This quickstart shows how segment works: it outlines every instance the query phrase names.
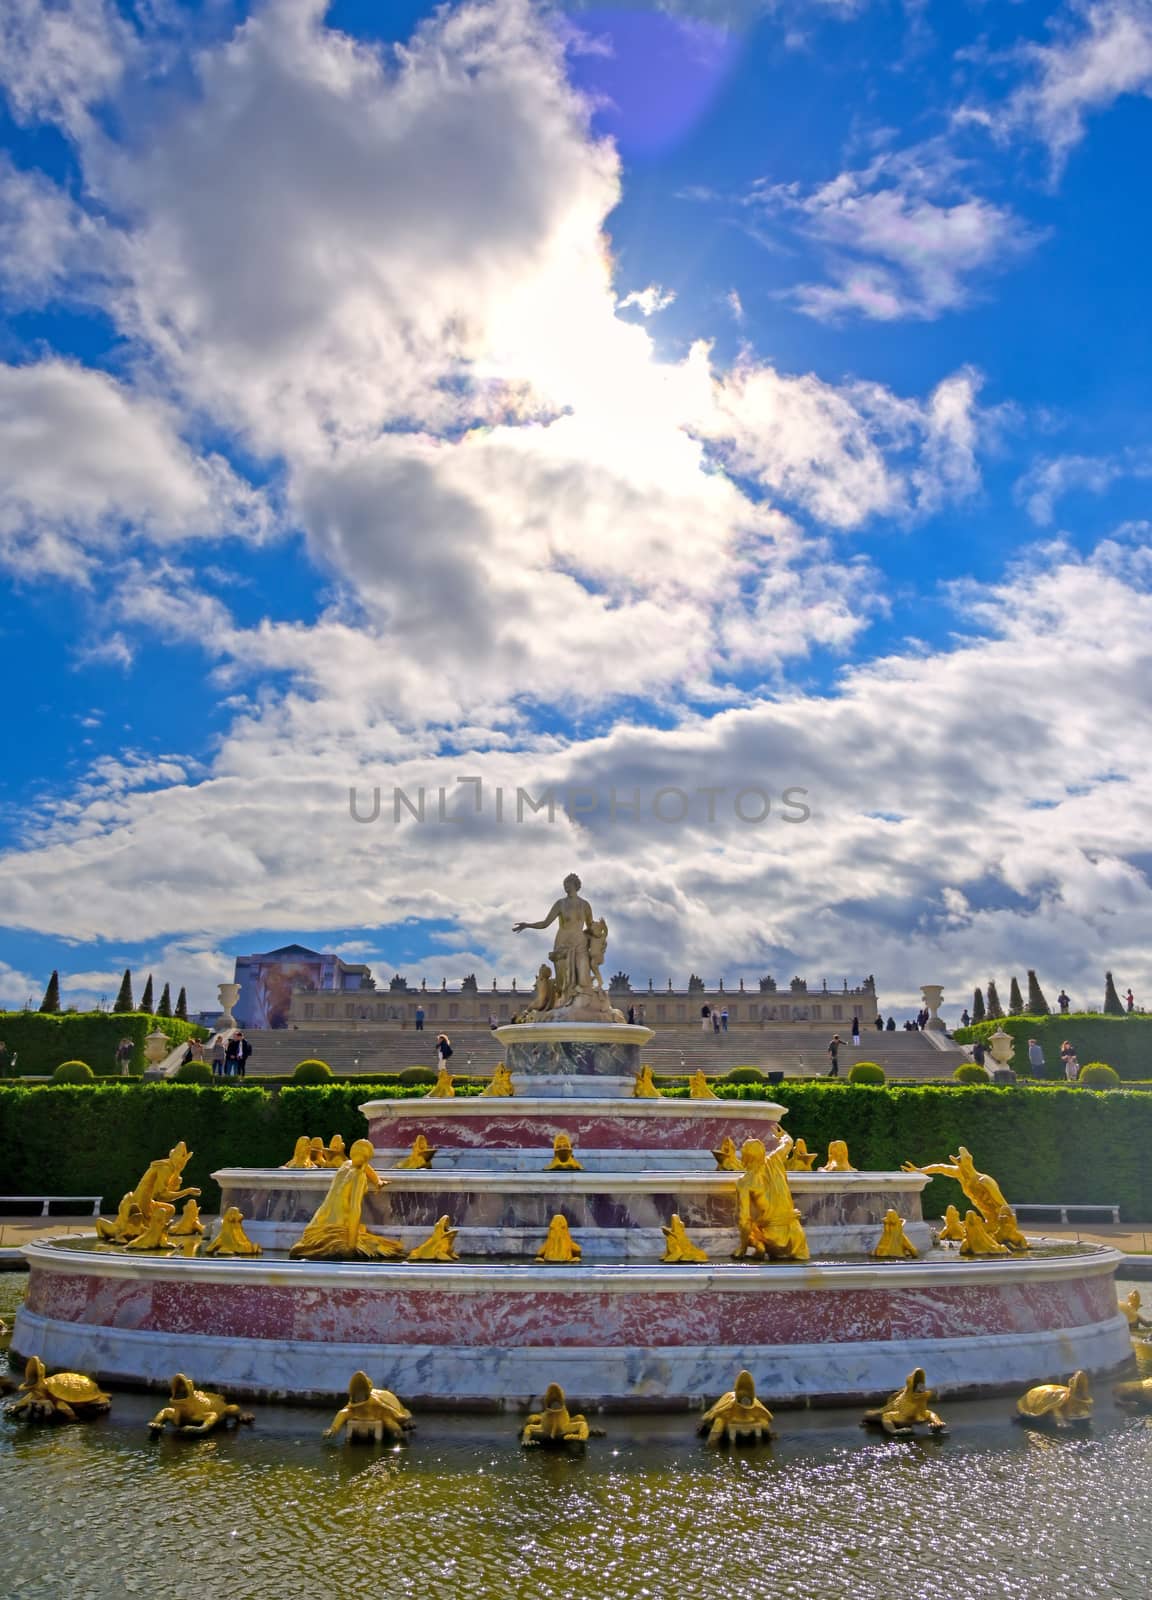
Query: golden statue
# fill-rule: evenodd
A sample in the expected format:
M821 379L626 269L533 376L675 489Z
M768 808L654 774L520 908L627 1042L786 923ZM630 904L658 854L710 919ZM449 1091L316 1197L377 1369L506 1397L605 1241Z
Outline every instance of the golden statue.
M580 1162L576 1159L570 1135L559 1133L554 1138L552 1159L545 1171L580 1171L584 1170Z
M741 1370L736 1377L734 1389L726 1393L703 1415L697 1428L698 1433L707 1435L707 1444L712 1445L769 1442L774 1436L773 1415L756 1397L754 1380L748 1370Z
M168 1234L168 1228L175 1215L175 1206L154 1200L151 1209L151 1215L142 1233L135 1238L128 1241L125 1248L130 1250L145 1251L157 1251L170 1250L175 1248Z
M840 1140L834 1140L829 1143L827 1163L815 1170L822 1172L853 1172L857 1170L851 1165L846 1141Z
M935 1436L945 1436L948 1430L940 1416L929 1408L929 1402L935 1398L935 1392L926 1387L925 1369L917 1367L908 1377L902 1389L895 1392L882 1407L864 1412L861 1426L881 1428L894 1437L909 1437L917 1425L927 1425Z
M818 1152L809 1152L803 1137L796 1139L788 1158L787 1165L788 1171L811 1171L818 1157Z
M414 1425L411 1411L389 1390L374 1388L368 1374L357 1370L349 1381L348 1402L336 1415L332 1423L324 1432L323 1438L335 1438L344 1429L346 1442L373 1441L379 1444L386 1438L403 1443L407 1432Z
M653 1082L651 1065L643 1065L636 1077L633 1090L633 1097L640 1098L661 1098L660 1091Z
M455 1098L455 1092L453 1075L445 1064L441 1062L438 1069L435 1082L427 1093L426 1098Z
M347 1153L342 1135L336 1133L331 1136L328 1147L324 1154L324 1166L329 1169L339 1168L347 1158Z
M233 1206L226 1209L221 1218L220 1230L212 1242L202 1246L201 1254L205 1256L260 1256L263 1248L248 1238L243 1227L243 1217L238 1207Z
M460 1259L454 1248L458 1230L451 1228L448 1215L443 1215L437 1221L430 1236L408 1254L408 1262L456 1262Z
M1005 1205L1000 1208L994 1233L996 1240L1011 1251L1022 1254L1030 1249L1029 1242L1018 1226L1015 1213L1009 1206Z
M555 1214L550 1222L546 1238L535 1258L537 1262L560 1263L578 1262L581 1258L582 1252L581 1246L572 1238L567 1220L562 1214Z
M972 1156L966 1147L960 1146L957 1154L946 1163L936 1163L919 1166L909 1162L903 1164L902 1170L949 1177L958 1182L965 1196L978 1211L995 1239L1015 1250L1027 1250L1028 1242L1016 1226L1015 1219L997 1182L990 1175L977 1172Z
M1125 1317L1131 1332L1137 1332L1147 1329L1152 1325L1141 1313L1142 1300L1139 1290L1133 1289L1125 1299L1118 1301L1118 1308Z
M292 1157L289 1161L283 1164L281 1170L300 1169L314 1170L315 1164L311 1157L311 1142L309 1136L304 1135L296 1140Z
M1152 1412L1152 1378L1114 1384L1112 1392L1116 1402L1123 1407Z
M395 1170L421 1170L429 1168L437 1151L436 1147L432 1147L423 1134L419 1134L415 1137L411 1150L408 1155L398 1162Z
M544 1393L543 1411L529 1415L521 1433L520 1442L523 1447L536 1446L558 1448L585 1445L591 1434L585 1416L569 1413L564 1392L560 1385L552 1382Z
M789 1134L780 1134L780 1141L769 1156L762 1140L746 1140L741 1149L742 1174L736 1186L739 1245L732 1259L742 1259L748 1252L757 1258L808 1260L809 1252L806 1237L788 1185L786 1162L793 1143ZM779 1133L778 1124L772 1124L774 1130Z
M52 1421L77 1422L108 1411L112 1400L89 1377L75 1372L59 1372L48 1378L44 1364L39 1357L33 1356L26 1361L23 1381L19 1389L20 1398L7 1406L8 1415L30 1421Z
M181 1140L167 1155L152 1162L131 1194L123 1196L113 1225L97 1218L97 1236L110 1242L125 1243L140 1236L151 1219L153 1203L157 1201L175 1207L175 1203L190 1196L200 1198L201 1190L195 1187L180 1188L181 1175L192 1155Z
M718 1148L711 1152L716 1160L718 1171L741 1172L743 1171L734 1141L731 1137L725 1137Z
M661 1229L666 1241L666 1248L661 1260L665 1263L703 1263L708 1259L704 1250L690 1240L681 1219L678 1214L672 1214L669 1225Z
M500 1061L495 1068L491 1078L481 1092L481 1097L512 1097L515 1093L510 1073L505 1063Z
M1009 1253L1007 1246L1000 1244L977 1211L971 1209L966 1212L964 1223L964 1239L960 1246L960 1255L969 1257L984 1256L992 1256Z
M405 1254L403 1245L398 1241L373 1234L363 1226L361 1218L366 1191L384 1188L383 1182L369 1163L375 1151L369 1139L358 1139L352 1144L348 1160L333 1174L327 1195L306 1227L299 1241L291 1247L289 1254L292 1259L394 1259Z
M1017 1402L1017 1415L1019 1419L1030 1422L1040 1422L1062 1426L1088 1423L1092 1417L1094 1403L1089 1391L1087 1375L1081 1370L1073 1373L1067 1384L1044 1384L1029 1389Z
M150 1420L148 1427L155 1436L162 1433L167 1423L178 1435L203 1436L222 1424L252 1424L254 1415L227 1401L222 1394L197 1389L190 1378L179 1372L171 1378L169 1403Z
M881 1236L871 1255L876 1259L894 1259L917 1258L919 1253L907 1236L904 1229L904 1221L895 1209L887 1209L883 1219Z
M950 1204L946 1208L943 1224L936 1237L938 1242L962 1243L965 1238L965 1230L956 1206Z
M691 1074L689 1081L689 1098L694 1099L712 1099L719 1098L712 1089L703 1070L699 1069Z
M309 1142L309 1153L312 1166L317 1169L323 1169L327 1164L327 1153L322 1136L313 1136Z
M146 1224L135 1198L134 1192L128 1192L122 1197L115 1219L110 1222L99 1216L95 1222L97 1237L111 1243L125 1243L139 1236L144 1231Z
M178 1222L171 1225L168 1231L172 1238L198 1237L204 1235L206 1226L200 1221L198 1203L193 1199L187 1199L183 1212Z

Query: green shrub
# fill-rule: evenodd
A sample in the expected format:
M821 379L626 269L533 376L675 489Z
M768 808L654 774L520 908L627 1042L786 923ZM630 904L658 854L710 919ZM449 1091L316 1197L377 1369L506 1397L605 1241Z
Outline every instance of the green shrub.
M858 1061L853 1064L848 1075L848 1082L852 1084L875 1085L883 1085L886 1081L886 1075L883 1069L879 1064L868 1061Z
M969 1044L979 1039L986 1045L998 1026L1012 1037L1015 1047L1012 1064L1018 1073L1028 1071L1027 1050L1029 1038L1035 1038L1042 1047L1046 1062L1045 1075L1050 1080L1062 1079L1060 1048L1063 1040L1069 1040L1079 1059L1085 1062L1108 1061L1124 1082L1152 1078L1152 1016L1135 1015L1115 1017L1086 1013L1067 1015L1026 1015L954 1030L952 1036L959 1043Z
M53 1083L69 1085L76 1085L94 1082L95 1076L90 1066L85 1062L78 1060L62 1062L55 1069L52 1075Z
M194 1059L182 1063L173 1075L171 1081L189 1084L206 1084L211 1085L214 1081L213 1074L210 1066L203 1061Z
M752 1066L738 1066L730 1071L723 1081L729 1084L763 1084L765 1080L764 1072L759 1068Z
M69 1058L88 1061L97 1077L121 1075L115 1051L122 1037L132 1038L134 1048L129 1068L132 1074L139 1077L145 1068L144 1038L159 1025L153 1014L112 1014L97 1012L59 1015L12 1011L0 1013L0 1038L4 1038L10 1053L18 1056L18 1069L22 1076L50 1076L56 1064ZM208 1037L208 1030L198 1025L163 1018L163 1030L174 1044Z
M1084 1087L1101 1090L1117 1088L1121 1081L1119 1075L1111 1066L1101 1062L1091 1062L1083 1065L1080 1070L1077 1081Z
M990 1075L984 1066L972 1061L964 1061L955 1070L953 1076L958 1083L968 1085L988 1085L991 1081Z
M332 1078L332 1073L328 1064L319 1060L309 1059L300 1062L294 1070L291 1081L296 1084L303 1085L317 1085L329 1082Z
M436 1083L437 1073L433 1070L426 1067L415 1066L404 1069L395 1076L399 1084L405 1086L429 1085Z

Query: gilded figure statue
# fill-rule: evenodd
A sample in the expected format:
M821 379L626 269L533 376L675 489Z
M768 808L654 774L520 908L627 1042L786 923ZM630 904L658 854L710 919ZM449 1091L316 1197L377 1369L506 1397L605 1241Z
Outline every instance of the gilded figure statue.
M396 1164L396 1170L420 1170L430 1168L438 1147L432 1147L423 1134L416 1134L410 1153Z
M811 1171L818 1157L818 1152L810 1152L807 1147L804 1138L800 1137L795 1140L787 1161L787 1170L792 1171Z
M115 1219L110 1222L99 1216L95 1223L97 1237L109 1243L126 1243L143 1233L146 1223L135 1198L134 1192L128 1192L121 1198Z
M665 1263L704 1263L708 1259L704 1250L690 1240L680 1216L674 1213L670 1219L670 1224L661 1228L666 1242L666 1248L661 1260Z
M1067 1384L1042 1384L1029 1389L1017 1402L1017 1418L1025 1422L1059 1426L1084 1425L1091 1421L1094 1405L1090 1392L1086 1373L1079 1369L1070 1378Z
M322 1136L314 1136L310 1139L309 1146L310 1159L314 1168L323 1169L327 1164L327 1153Z
M996 1240L1012 1252L1024 1253L1030 1248L1028 1240L1019 1228L1015 1213L1010 1206L1005 1205L999 1210L995 1231Z
M289 1255L295 1259L394 1259L405 1255L404 1246L398 1241L373 1234L362 1223L362 1212L366 1192L379 1190L385 1185L370 1164L374 1151L369 1139L358 1139L352 1144L347 1161L333 1174L327 1195L306 1227L299 1241L290 1248Z
M706 1443L714 1445L768 1442L775 1437L772 1414L757 1397L753 1377L746 1369L738 1373L733 1390L726 1393L703 1414L697 1428L698 1433L707 1435Z
M442 1061L437 1071L436 1080L427 1093L426 1098L455 1098L454 1078L447 1066Z
M1000 1243L979 1213L970 1208L966 1213L964 1221L964 1239L959 1248L960 1255L972 1257L1005 1255L1009 1253L1007 1246Z
M883 1218L881 1236L871 1255L876 1259L894 1259L917 1258L919 1253L907 1236L904 1229L904 1221L896 1210L889 1208Z
M457 1262L460 1258L456 1253L454 1248L458 1230L451 1227L449 1217L445 1214L438 1219L429 1237L411 1251L408 1256L408 1262Z
M254 1257L262 1254L262 1247L247 1236L243 1226L243 1215L237 1206L227 1207L222 1216L219 1232L211 1242L202 1246L200 1253L205 1256Z
M950 1204L946 1208L942 1226L936 1236L938 1243L962 1243L965 1238L964 1226L957 1209L955 1205Z
M816 1170L823 1172L854 1172L858 1169L851 1165L846 1140L834 1140L829 1143L827 1162Z
M411 1411L389 1390L375 1388L366 1373L357 1370L349 1381L348 1402L336 1415L331 1424L324 1432L323 1438L336 1438L343 1429L346 1442L374 1442L378 1444L386 1440L403 1443L414 1424Z
M167 1230L175 1217L175 1206L158 1201L153 1201L150 1217L142 1233L126 1243L125 1249L137 1251L162 1251L175 1249Z
M1152 1378L1141 1379L1115 1384L1112 1391L1114 1400L1124 1408L1145 1411L1152 1411Z
M97 1219L97 1233L100 1238L116 1243L127 1243L143 1234L151 1219L153 1203L157 1201L175 1207L177 1202L191 1196L199 1199L202 1190L196 1187L181 1188L182 1173L191 1156L184 1142L180 1140L165 1156L152 1162L131 1194L122 1198L115 1223L110 1225L101 1219Z
M535 1258L537 1262L554 1263L570 1263L580 1261L582 1254L581 1246L572 1238L567 1220L562 1214L555 1214L550 1222L546 1238Z
M718 1171L739 1172L743 1171L739 1156L734 1141L731 1137L725 1137L718 1148L711 1151L716 1161Z
M329 1169L336 1169L342 1166L347 1157L347 1153L342 1135L336 1133L331 1136L327 1149L324 1153L324 1166Z
M515 1093L510 1073L505 1063L499 1062L493 1072L492 1077L481 1092L481 1097L512 1097Z
M209 1433L222 1424L253 1424L254 1413L243 1411L239 1405L228 1402L222 1394L197 1389L191 1379L180 1372L171 1377L169 1402L149 1421L148 1426L154 1436L161 1434L167 1424L177 1435L198 1437Z
M792 1146L791 1136L781 1132L778 1124L771 1124L778 1141L770 1156L763 1141L756 1139L746 1140L741 1148L742 1174L736 1185L739 1244L732 1259L741 1259L750 1254L758 1259L808 1260L808 1244L788 1183L786 1161Z
M200 1219L198 1203L193 1199L188 1199L179 1220L171 1225L168 1230L172 1239L204 1236L206 1229Z
M635 1078L633 1092L633 1097L640 1098L661 1098L660 1092L653 1080L651 1065L643 1065Z
M1126 1318L1130 1331L1134 1333L1149 1329L1152 1325L1142 1314L1142 1302L1140 1293L1138 1289L1133 1289L1125 1299L1118 1301L1118 1309Z
M909 1437L917 1426L926 1425L935 1436L945 1436L948 1430L941 1417L930 1408L930 1402L936 1398L935 1392L927 1387L925 1369L918 1367L908 1376L902 1389L895 1392L882 1407L864 1412L861 1426L879 1428L895 1437Z
M625 1022L624 1014L612 1007L604 990L601 972L607 945L607 926L604 919L594 919L590 905L580 894L581 879L574 873L564 878L564 895L553 904L545 918L537 922L517 922L512 929L517 933L526 929L546 930L556 923L551 959L552 971L542 964L537 976L536 989L529 1005L513 1019L519 1023L547 1020Z
M719 1100L720 1096L715 1091L705 1075L703 1067L699 1067L688 1080L688 1100Z
M554 1137L552 1158L545 1171L583 1171L582 1165L576 1158L570 1136L564 1133L559 1133Z
M111 1400L88 1376L74 1372L59 1372L49 1377L40 1357L32 1356L26 1362L18 1399L7 1406L8 1415L32 1422L75 1422L85 1420L110 1410Z
M1027 1250L1027 1241L1017 1228L1015 1218L997 1182L990 1175L978 1172L971 1154L966 1147L960 1146L956 1155L950 1157L948 1162L926 1164L921 1166L906 1161L902 1170L949 1177L957 1181L968 1202L977 1209L993 1237L1010 1248L1017 1250ZM1009 1237L1001 1237L1002 1228Z
M281 1170L287 1170L302 1169L313 1170L315 1165L311 1155L311 1141L308 1135L303 1135L296 1140L292 1157L289 1161L283 1164Z
M583 1414L569 1412L563 1388L558 1384L552 1382L545 1391L542 1411L529 1415L521 1432L520 1441L522 1446L553 1448L584 1447L590 1436L590 1428Z

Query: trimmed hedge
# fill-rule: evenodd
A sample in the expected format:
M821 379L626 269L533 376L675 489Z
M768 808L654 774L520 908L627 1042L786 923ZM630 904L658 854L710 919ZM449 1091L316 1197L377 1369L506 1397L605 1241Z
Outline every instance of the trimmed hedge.
M73 1060L60 1063L55 1069L52 1075L52 1082L60 1084L75 1085L93 1082L95 1076L88 1064L79 1060Z
M858 1061L853 1064L848 1073L848 1083L855 1084L876 1086L883 1085L886 1081L886 1075L883 1069L879 1064L868 1061Z
M144 1037L159 1026L175 1044L186 1040L208 1038L208 1029L178 1020L137 1013L84 1013L55 1015L12 1011L0 1013L0 1035L9 1049L9 1063L15 1054L19 1076L50 1076L59 1062L77 1058L90 1064L97 1076L120 1076L115 1053L121 1038L131 1037L135 1046L129 1071L135 1076L141 1076L145 1068Z
M1079 1013L1066 1015L1008 1017L999 1022L986 1022L954 1030L952 1036L958 1043L967 1044L980 1040L987 1044L999 1027L1013 1038L1015 1050L1011 1065L1019 1073L1031 1073L1027 1055L1028 1038L1036 1038L1045 1053L1045 1077L1056 1082L1064 1075L1059 1051L1064 1040L1069 1040L1080 1061L1102 1061L1110 1063L1124 1081L1152 1078L1152 1016L1135 1014L1121 1017Z
M721 1081L731 1085L762 1084L766 1081L763 1070L754 1066L738 1066L727 1073Z
M291 1076L292 1082L298 1085L311 1085L326 1084L332 1080L333 1074L327 1063L317 1059L307 1059L298 1063Z
M1090 1062L1081 1067L1078 1077L1078 1082L1085 1087L1100 1090L1110 1090L1119 1086L1121 1081L1118 1074L1110 1065L1100 1062Z
M956 1068L953 1074L955 1081L960 1084L971 1085L988 1085L991 1081L991 1076L985 1066L973 1061L964 1061Z
M192 1059L181 1064L173 1075L172 1081L184 1084L213 1085L214 1080L212 1070L209 1064L201 1060Z

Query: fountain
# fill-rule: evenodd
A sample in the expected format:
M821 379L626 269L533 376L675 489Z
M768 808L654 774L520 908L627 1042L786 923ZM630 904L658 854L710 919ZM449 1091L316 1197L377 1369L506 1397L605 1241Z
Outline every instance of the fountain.
M26 1248L32 1276L12 1341L20 1354L112 1378L166 1384L176 1367L224 1389L312 1398L346 1392L351 1372L378 1373L411 1403L524 1404L563 1374L566 1388L586 1403L616 1406L710 1404L746 1368L765 1401L852 1400L893 1392L920 1366L949 1395L1012 1386L1074 1369L1110 1373L1129 1361L1129 1329L1113 1291L1119 1253L1095 1246L1028 1248L996 1183L964 1153L938 1168L958 1178L971 1204L961 1252L936 1243L920 1208L928 1171L858 1172L838 1140L823 1171L799 1170L780 1104L703 1097L674 1099L637 1092L651 1079L639 1057L651 1030L629 1025L611 1005L599 976L608 934L571 878L546 919L520 927L558 928L527 1008L498 1032L507 1060L486 1094L371 1101L362 1107L369 1131L335 1170L290 1159L285 1167L220 1169L221 1208L253 1254L232 1254L180 1239L182 1250L132 1251L116 1240L42 1242ZM151 1188L175 1199L185 1152L176 1151ZM131 1200L149 1222L146 1184Z

